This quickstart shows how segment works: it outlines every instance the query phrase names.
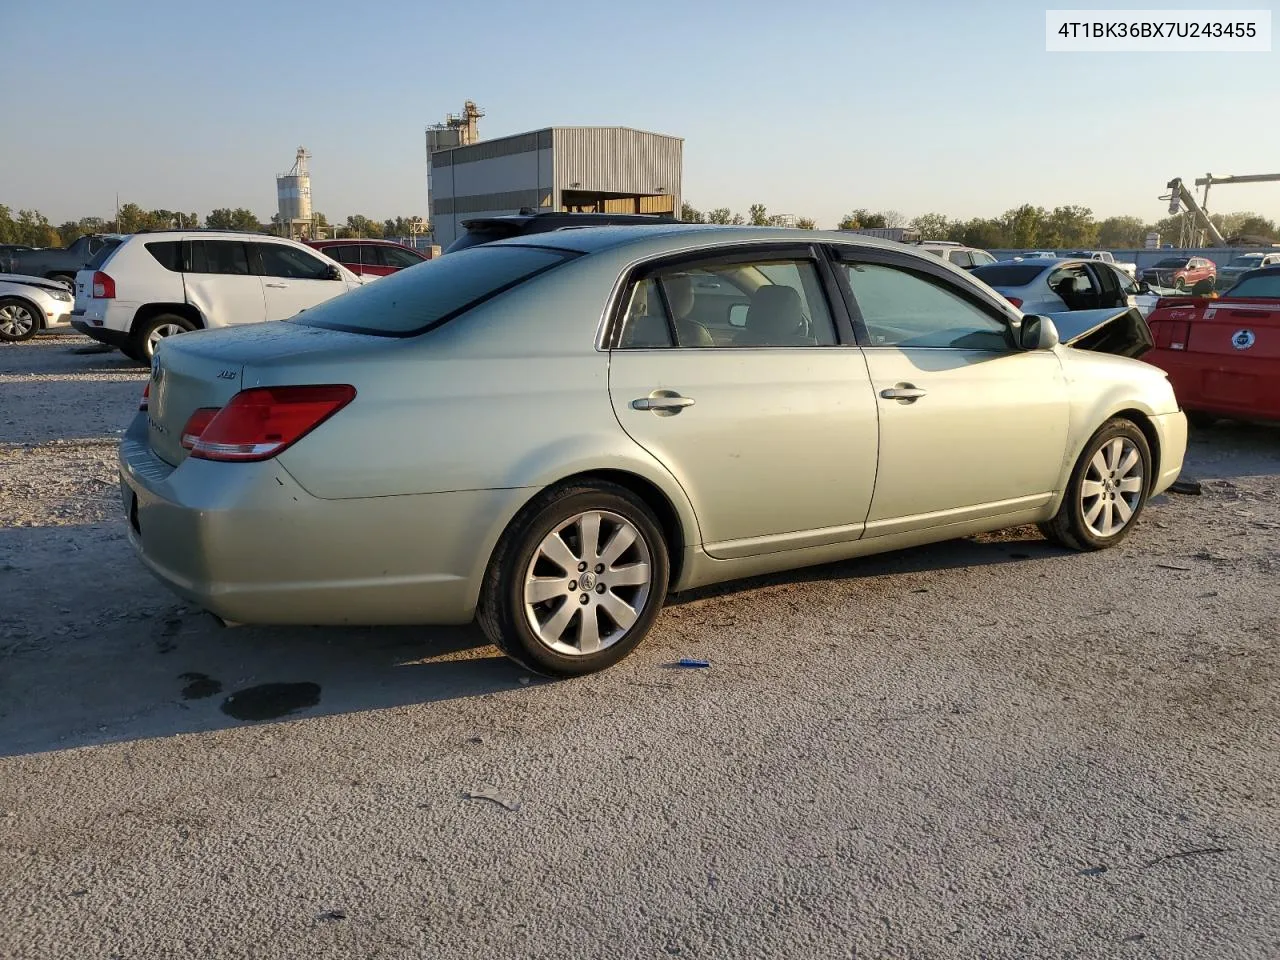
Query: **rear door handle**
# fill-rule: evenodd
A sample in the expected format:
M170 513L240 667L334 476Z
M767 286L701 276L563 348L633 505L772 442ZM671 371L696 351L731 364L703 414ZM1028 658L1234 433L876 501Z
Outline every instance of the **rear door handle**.
M902 403L913 403L928 392L913 385L904 383L882 390L880 394L882 398L897 400Z
M686 407L693 405L695 401L691 398L673 394L668 395L655 395L631 401L632 409L659 412L676 413Z

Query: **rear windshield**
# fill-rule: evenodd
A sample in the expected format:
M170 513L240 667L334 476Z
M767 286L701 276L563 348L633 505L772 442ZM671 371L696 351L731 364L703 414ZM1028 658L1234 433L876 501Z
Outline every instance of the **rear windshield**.
M117 238L105 239L103 245L93 257L89 260L84 269L93 270L99 270L114 253L122 241Z
M1246 277L1230 289L1225 295L1229 297L1245 297L1275 299L1280 299L1280 273L1268 273L1252 277Z
M1257 264L1261 262L1263 255L1259 254L1245 255L1237 257L1231 260L1229 265L1234 266L1248 266Z
M520 227L512 226L498 226L494 225L478 229L468 229L447 248L443 253L451 253L475 246L518 235Z
M401 271L309 309L295 319L303 325L382 336L403 337L418 335L578 255L567 251L529 246L481 246L424 262L410 270Z
M1155 263L1154 267L1161 268L1176 268L1186 266L1189 261L1187 258L1165 258Z
M1048 268L1045 264L1036 264L999 262L982 266L971 271L971 275L976 277L992 287L1018 287L1026 285Z

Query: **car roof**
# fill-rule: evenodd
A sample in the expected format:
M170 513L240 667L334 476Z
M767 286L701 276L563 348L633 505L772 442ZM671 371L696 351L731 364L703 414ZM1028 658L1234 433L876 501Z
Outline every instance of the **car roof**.
M617 225L587 227L504 238L482 245L487 247L508 246L540 246L560 248L582 253L591 253L628 246L679 249L697 247L717 240L730 243L767 242L811 243L816 242L861 246L896 251L904 250L904 244L879 238L842 231L810 231L793 228L735 226L671 222L664 226L639 226Z
M1241 281L1248 278L1263 276L1271 276L1280 274L1280 264L1257 268L1248 271L1241 275L1239 279Z
M304 242L313 245L341 245L356 244L406 246L400 242L383 238L326 238L328 239L308 240Z
M463 227L469 229L483 228L488 225L513 227L538 226L560 222L569 223L581 223L585 225L630 224L674 224L682 222L669 215L586 212L545 211L540 213L515 214L473 218L460 221Z

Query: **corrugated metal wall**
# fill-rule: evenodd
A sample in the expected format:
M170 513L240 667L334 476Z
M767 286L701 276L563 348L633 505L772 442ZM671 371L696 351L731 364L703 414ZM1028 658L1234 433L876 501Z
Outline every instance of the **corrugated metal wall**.
M672 198L674 209L678 211L681 203L682 138L625 128L603 127L556 127L551 129L554 155L555 204L560 205L560 192L565 189L634 194L655 194L660 192ZM580 188L571 188L574 183L582 184Z

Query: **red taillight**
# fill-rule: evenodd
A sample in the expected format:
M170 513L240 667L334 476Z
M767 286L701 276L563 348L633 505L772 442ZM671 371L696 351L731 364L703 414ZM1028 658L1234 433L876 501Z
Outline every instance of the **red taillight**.
M181 445L184 449L192 450L197 442L215 416L220 412L220 408L211 407L207 408L199 408L191 415L183 429L180 440Z
M100 272L95 272L92 279L92 297L96 299L108 299L115 298L116 294L116 286L114 280L107 274Z
M356 395L356 389L349 385L324 385L252 388L236 394L229 403L209 419L190 447L192 457L218 461L257 461L270 459L300 439L353 400ZM183 443L193 425L190 421L184 430Z
M144 391L140 401L139 408L140 411L144 411L148 410L149 402L149 389L150 385L149 382L144 386Z
M1006 297L1007 301L1013 306L1017 308L1021 307L1023 303L1023 300L1013 297Z

